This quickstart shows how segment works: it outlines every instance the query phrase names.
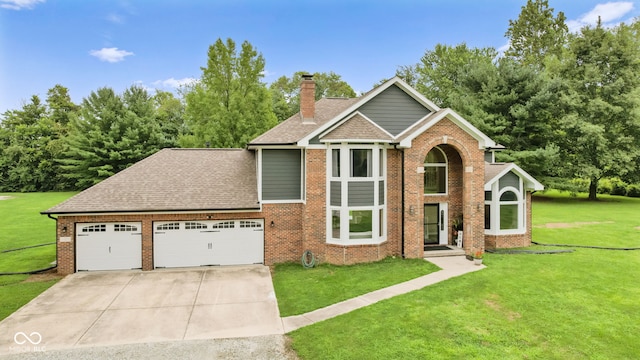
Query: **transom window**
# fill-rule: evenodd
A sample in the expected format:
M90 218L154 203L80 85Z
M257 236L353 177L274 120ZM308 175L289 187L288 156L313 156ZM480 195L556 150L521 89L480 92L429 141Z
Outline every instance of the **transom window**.
M106 232L106 225L104 224L98 224L100 225L95 225L87 226L82 228L82 232Z
M213 224L212 225L212 229L231 228L235 228L235 222L233 221L223 221L225 222L220 222Z
M257 221L253 221L241 220L240 223L240 228L261 228L262 226L262 224L261 223Z
M137 227L135 226L123 224L115 224L114 227L114 231L117 232L126 232L137 231Z
M435 147L430 150L425 159L424 168L424 194L447 194L447 158L443 151L439 147Z
M193 222L186 222L185 225L185 229L189 230L192 229L206 229L207 227L207 225L203 223Z
M179 230L180 228L180 224L177 222L173 223L169 223L163 224L157 226L157 230Z

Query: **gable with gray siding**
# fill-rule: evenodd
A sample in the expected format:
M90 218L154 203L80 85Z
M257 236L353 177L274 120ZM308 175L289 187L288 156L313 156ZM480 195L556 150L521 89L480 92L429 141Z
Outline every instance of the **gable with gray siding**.
M392 85L362 106L358 110L378 125L394 136L399 134L410 126L429 114L430 110L426 108L402 90L397 85Z
M302 200L302 169L301 150L297 149L277 149L270 150L264 149L262 152L262 200Z
M501 190L508 186L513 187L521 191L520 186L520 177L511 171L502 176L499 180L499 189Z

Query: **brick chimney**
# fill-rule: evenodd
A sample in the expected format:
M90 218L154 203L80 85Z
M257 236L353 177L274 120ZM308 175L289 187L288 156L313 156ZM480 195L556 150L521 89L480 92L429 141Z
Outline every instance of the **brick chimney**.
M307 74L303 74L302 79L300 93L300 111L303 122L308 122L313 123L315 115L315 83L313 79L313 75Z

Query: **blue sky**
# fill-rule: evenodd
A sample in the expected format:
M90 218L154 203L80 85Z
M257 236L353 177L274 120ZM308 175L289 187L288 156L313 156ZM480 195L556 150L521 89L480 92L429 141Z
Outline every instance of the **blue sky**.
M392 76L398 66L417 63L427 49L431 49L438 43L454 45L464 42L471 46L503 48L508 43L504 35L510 19L516 19L526 0L391 0L387 1L341 0L288 1L280 0L209 1L201 0L0 0L0 112L19 108L35 94L45 100L47 90L58 83L69 88L73 101L78 103L92 91L108 86L119 92L136 83L151 89L174 90L180 83L201 77L201 66L205 66L208 47L219 38L233 38L238 44L247 39L266 59L266 74L264 81L268 83L283 75L289 76L299 70L314 72L336 72L358 92L367 91L379 80ZM550 7L565 13L572 29L595 22L598 15L609 25L630 20L640 15L640 1L549 0Z

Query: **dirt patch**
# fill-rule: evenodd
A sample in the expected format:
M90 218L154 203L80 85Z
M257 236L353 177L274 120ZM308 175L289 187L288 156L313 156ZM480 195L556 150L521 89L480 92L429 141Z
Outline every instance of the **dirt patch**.
M542 225L538 225L534 227L538 228L574 228L583 226L587 225L608 224L615 223L612 221L607 221L603 222L584 222L562 223L549 223Z
M13 196L0 196L0 201L3 200L8 200L14 198Z
M505 311L501 305L497 302L499 298L497 295L492 295L491 294L490 299L485 300L485 305L486 305L490 308L505 315L505 316L509 321L513 321L517 319L521 318L521 314L517 312L511 311Z
M41 273L31 275L26 279L22 282L43 282L62 279L64 276L57 273L58 272L54 269Z
M637 230L640 230L640 226L634 228Z

